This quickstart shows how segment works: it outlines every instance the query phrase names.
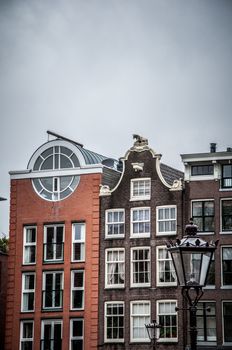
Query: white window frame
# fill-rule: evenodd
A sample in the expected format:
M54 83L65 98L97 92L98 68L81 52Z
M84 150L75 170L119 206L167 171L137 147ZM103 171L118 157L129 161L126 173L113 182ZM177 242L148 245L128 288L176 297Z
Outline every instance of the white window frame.
M65 233L65 225L63 224L47 224L49 225L44 225L44 253L43 260L45 263L62 262L64 261L64 251ZM52 259L50 259L46 258L47 252L47 228L51 228L49 227L53 227L55 235L55 241L52 243L57 244L62 244L62 256L61 258L57 258L55 257ZM57 243L57 229L58 227L62 227L63 229L63 234L62 243ZM54 247L54 249L56 255L56 250Z
M177 233L177 206L175 205L165 205L161 206L157 206L156 209L156 235L159 236L165 236L176 235ZM174 208L175 210L175 219L167 219L159 220L159 210L168 209L173 209ZM175 231L166 231L160 232L159 229L159 222L164 222L166 221L175 221Z
M110 305L115 304L119 304L123 306L123 314L117 317L123 317L124 322L123 327L123 336L126 336L125 335L125 309L124 302L122 301L111 301L109 302L105 302L104 309L104 342L107 343L123 343L124 341L124 337L123 338L113 339L108 339L107 336L107 316L108 318L107 311L107 306ZM118 315L113 315L116 316Z
M109 209L105 211L105 238L115 239L116 238L124 238L125 234L125 209L117 208L115 209ZM109 234L108 231L108 226L111 225L122 225L123 223L123 234ZM123 214L123 221L113 222L115 221L109 222L108 221L108 214L111 213L115 213L118 212L122 212Z
M22 274L22 286L21 303L21 312L26 313L24 312L31 313L29 312L34 312L35 308L35 297L36 281L36 277L35 272L25 272L23 273ZM33 295L34 302L33 300L33 309L31 310L24 310L23 305L24 307L23 299L24 301L24 295L29 293L33 293L34 297ZM25 282L26 276L34 276L34 289L25 289Z
M133 342L140 343L149 343L150 341L149 337L148 337L147 333L145 326L145 324L147 324L151 322L151 305L150 300L134 300L130 302L130 340L133 344ZM133 331L134 325L133 321L135 317L139 318L140 317L144 318L144 323L143 321L144 327L144 334L146 334L147 336L146 338L134 338L133 335ZM147 304L149 307L149 314L133 314L133 305L135 305L136 304Z
M226 285L228 284L223 284L223 248L230 248L232 251L232 245L222 245L221 248L221 255L220 253L221 257L221 288L224 289L232 289L232 284L228 285L230 284Z
M33 225L34 226L24 226L23 233L23 264L26 265L32 265L36 264L36 250L37 232L37 227ZM26 257L26 251L25 253L26 248L30 248L31 247L35 247L35 261L33 262L29 262L25 261ZM26 242L27 230L31 230L29 229L35 229L35 242Z
M201 202L213 202L214 204L214 221L215 219L215 200L211 198L212 199L197 199L191 200L191 217L193 217L193 203L199 202L203 203ZM215 233L215 228L214 226L214 231L199 231L198 234L201 235L211 235ZM206 216L202 216L203 218L208 217Z
M165 315L175 315L176 317L176 321L177 337L175 338L160 338L156 341L159 342L175 343L178 342L178 315L176 310L175 313L168 313ZM175 307L177 307L177 300L173 299L160 299L162 300L157 300L156 303L157 317L157 321L160 325L159 318L159 316L162 315L166 316L164 315L166 314L160 314L159 311L159 304L164 303L175 303Z
M135 179L131 179L130 194L130 199L131 201L144 200L150 200L151 198L151 178L133 178ZM138 182L142 183L146 183L144 182L147 181L149 182L149 194L145 195L147 194L138 195L134 195L134 184ZM145 191L145 184L144 186L144 193Z
M225 201L232 201L232 198L221 198L220 203L220 234L226 235L228 234L232 234L232 230L230 231L223 231L222 222L223 221L222 218L222 202Z
M125 286L125 248L110 248L105 250L105 288L124 288ZM109 265L113 263L113 261L108 261L108 253L110 252L123 252L123 261L116 260L115 263L122 263L124 267L124 283L112 284L110 284L106 281L108 281L108 277Z
M225 339L225 331L224 327L225 329L224 325L225 327L224 316L224 303L232 303L232 299L228 299L230 300L222 300L222 305L221 303L222 307L222 329L223 343L222 345L228 346L230 345L231 347L232 343L232 342L226 342Z
M44 325L49 324L51 325L51 328L52 332L51 332L53 337L49 339L54 340L54 328L55 324L61 324L61 342L62 344L63 336L63 323L62 319L46 319L41 321L41 341L44 341ZM53 345L53 350L55 350L54 343ZM41 346L41 350L43 350L43 346Z
M74 262L84 262L85 260L85 251L86 247L85 243L86 237L86 223L84 222L76 222L72 224L72 250L71 261ZM81 257L80 259L74 259L74 254L75 250L74 248L75 244L79 244L80 245ZM75 239L75 225L80 225L81 227L81 238L79 239Z
M85 292L84 294L85 288L85 271L86 270L82 269L71 270L71 299L70 297L71 305L71 310L84 310L85 300L84 301ZM82 307L78 308L73 307L73 292L75 292L76 291L81 291L82 293ZM74 277L75 273L82 273L83 275L83 286L74 287Z
M43 285L42 294L43 292L42 299L42 309L45 310L58 310L63 309L64 300L63 296L64 290L64 272L60 270L55 271L55 270L48 270L43 272ZM61 274L61 285L62 297L62 301L60 306L57 306L45 307L45 296L46 288L45 290L46 275L49 274L53 274L53 286L54 284L55 278L55 274L57 274L57 273ZM54 291L53 289L52 291Z
M145 238L150 237L151 229L151 212L150 207L134 207L136 208L131 208L130 219L130 233L131 231L130 237L133 238ZM150 228L149 231L150 232L134 233L133 228L133 224L136 223L145 223L143 224L149 223ZM148 220L144 220L140 221L141 220L133 221L133 212L136 211L144 211L147 210L149 211L149 218Z
M72 341L78 340L82 340L83 344L82 349L78 349L81 350L85 349L84 348L84 319L82 318L71 318L70 321L70 350L73 348L72 345ZM81 321L82 323L82 336L73 336L73 322L75 322L76 321Z
M34 321L32 320L23 320L21 321L20 322L20 350L22 350L23 346L22 348L22 343L25 342L32 342L32 348L34 344ZM31 323L32 325L32 338L23 338L23 328L25 323Z
M156 249L156 267L157 265L156 272L156 282L157 286L162 287L168 287L177 286L177 279L174 266L172 261L171 254L168 252L169 259L159 259L159 251L162 250L166 250L167 252L167 247L165 246L157 246ZM175 275L175 281L173 282L160 282L159 276L160 268L160 263L164 261L165 262L169 262L170 264L170 273L174 273ZM164 272L165 274L165 271Z
M135 247L131 248L131 275L131 287L150 287L151 285L151 248L148 246L138 246L140 247ZM148 272L149 282L141 283L137 283L133 282L134 270L134 264L135 262L133 258L133 252L140 250L148 250L149 254L149 260L136 260L139 261L148 262L148 269L147 274Z

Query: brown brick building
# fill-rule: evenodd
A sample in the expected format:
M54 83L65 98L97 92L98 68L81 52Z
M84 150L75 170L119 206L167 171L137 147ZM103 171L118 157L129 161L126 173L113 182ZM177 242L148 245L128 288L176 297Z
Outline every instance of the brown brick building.
M186 208L185 217L186 222L191 215L199 228L199 235L203 237L206 241L219 240L218 246L208 279L208 283L204 290L204 294L198 306L198 316L197 320L198 336L198 348L203 350L224 349L232 349L232 149L230 148L223 152L216 152L216 144L211 144L210 152L197 154L185 154L181 156L185 167L185 200L184 207Z
M32 349L37 350L86 349L96 349L98 336L98 287L99 235L99 184L109 185L119 173L111 167L105 167L102 163L107 158L87 150L80 144L50 132L56 138L44 144L35 151L28 164L27 170L11 172L10 235L9 265L8 272L8 285L5 350ZM114 165L112 160L106 163Z
M99 322L99 348L107 349L150 349L151 345L144 325L155 319L164 326L160 332L159 349L182 349L185 342L182 330L186 321L182 312L177 313L175 307L183 307L180 291L177 287L176 276L169 256L166 249L166 241L182 235L183 223L183 198L182 183L183 173L160 163L161 155L154 152L148 145L147 140L137 136L134 146L128 151L122 160L123 168L121 177L114 189L106 191L101 194L100 255Z

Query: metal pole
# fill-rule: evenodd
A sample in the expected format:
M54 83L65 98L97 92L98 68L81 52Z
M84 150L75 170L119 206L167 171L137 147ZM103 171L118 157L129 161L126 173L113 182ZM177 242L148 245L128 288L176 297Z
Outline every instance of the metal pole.
M190 332L191 346L191 350L197 350L197 320L196 316L197 308L195 305L191 305L189 309L190 313Z

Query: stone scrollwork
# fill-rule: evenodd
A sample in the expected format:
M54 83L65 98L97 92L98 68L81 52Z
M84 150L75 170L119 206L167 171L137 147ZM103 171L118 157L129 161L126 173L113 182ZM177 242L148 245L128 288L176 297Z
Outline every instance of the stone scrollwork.
M109 196L111 195L111 191L109 186L107 185L100 185L100 196Z
M170 191L179 191L183 189L183 183L181 178L178 180L174 180L171 189L170 187Z

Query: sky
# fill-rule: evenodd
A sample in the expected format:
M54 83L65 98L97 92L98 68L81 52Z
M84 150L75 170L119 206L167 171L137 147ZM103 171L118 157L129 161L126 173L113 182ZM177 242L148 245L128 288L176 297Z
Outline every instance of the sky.
M180 154L186 153L209 152L209 142L216 142L219 152L232 146L231 132L232 126L232 1L228 0L14 0L0 0L0 192L0 196L8 199L0 202L0 234L9 232L10 178L9 171L26 169L30 157L37 148L47 140L48 129L84 144L86 148L110 157L119 158L133 145L132 134L139 134L147 138L152 149L161 154L164 163L182 170Z

